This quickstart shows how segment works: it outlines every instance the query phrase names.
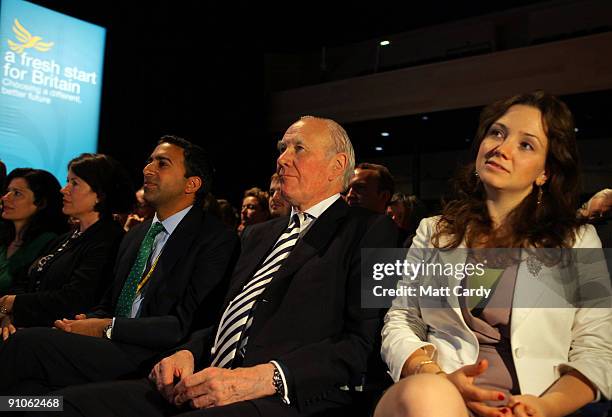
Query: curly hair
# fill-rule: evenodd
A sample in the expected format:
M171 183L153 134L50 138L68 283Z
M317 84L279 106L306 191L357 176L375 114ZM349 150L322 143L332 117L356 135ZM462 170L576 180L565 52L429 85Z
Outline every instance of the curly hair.
M514 105L526 105L540 110L543 124L549 145L545 163L548 180L542 188L543 194L538 205L538 187L533 187L532 192L507 215L504 225L495 230L485 203L485 190L479 178L475 175L475 162L470 163L461 169L453 180L454 196L450 201L443 202L443 211L431 241L435 247L454 248L464 242L469 247L480 244L485 236L487 247L547 248L564 248L573 246L577 229L585 222L575 216L579 198L579 165L573 117L567 106L555 96L542 91L535 91L497 101L486 107L481 113L473 150L474 156L492 124L505 114Z

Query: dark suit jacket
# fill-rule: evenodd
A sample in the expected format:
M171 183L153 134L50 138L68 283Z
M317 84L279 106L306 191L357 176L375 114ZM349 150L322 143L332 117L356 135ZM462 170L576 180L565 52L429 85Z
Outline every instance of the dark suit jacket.
M345 403L351 400L338 388L360 378L366 369L368 357L372 351L376 335L380 330L380 310L360 308L361 248L376 247L394 247L397 241L397 229L390 218L359 208L351 208L340 198L322 214L296 245L260 298L255 311L243 366L251 366L277 359L287 369L292 403L307 414L319 406L320 399ZM226 298L225 305L236 295L250 278L288 224L288 218L280 218L252 226L247 240L243 242L243 251L234 271L231 287ZM192 351L200 367L206 366L210 360L209 354L215 330L206 338L195 339L184 347ZM260 410L263 416L282 415L282 407ZM260 408L275 402L255 402Z
M76 314L88 310L97 303L112 281L112 269L119 245L124 232L120 225L111 219L101 219L86 230L74 243L55 256L49 265L40 273L32 271L29 276L29 292L17 295L13 308L13 318L16 326L50 326L56 319L71 318ZM48 248L48 253L53 253L55 249L68 239L72 231L56 239ZM35 290L37 280L40 280L40 286Z
M217 315L228 284L231 271L239 252L238 237L230 231L215 217L194 206L183 218L167 241L151 278L142 303L140 318L116 318L112 338L116 342L161 350L178 345L192 330L212 325ZM115 280L98 307L87 317L114 317L116 303L146 233L150 227L152 219L130 230L121 243L114 272Z

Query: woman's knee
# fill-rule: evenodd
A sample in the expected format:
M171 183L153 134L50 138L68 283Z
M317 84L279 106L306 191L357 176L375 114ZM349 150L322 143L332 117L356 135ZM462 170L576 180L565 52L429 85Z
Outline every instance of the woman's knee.
M438 375L426 374L421 374L406 378L393 385L385 394L376 408L375 417L396 417L400 416L407 417L428 417L432 416L443 417L456 417L467 416L467 411L463 399L453 384L445 378Z

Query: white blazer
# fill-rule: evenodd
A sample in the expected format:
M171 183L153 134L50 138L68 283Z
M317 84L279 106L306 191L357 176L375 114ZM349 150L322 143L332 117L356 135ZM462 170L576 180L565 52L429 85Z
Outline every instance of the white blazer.
M582 308L568 307L564 308L513 308L511 322L511 343L513 360L522 394L540 395L564 373L572 369L579 371L608 399L612 399L612 308ZM464 320L460 308L420 308L428 301L414 297L397 298L386 315L382 335L382 357L387 364L394 382L399 380L402 367L409 356L419 348L424 348L446 373L450 373L465 365L476 363L479 350L479 342ZM439 217L432 217L421 221L411 248L431 248L431 237ZM600 248L601 243L593 226L587 225L579 230L574 248ZM528 286L523 285L530 276L524 261L519 266L515 290L515 297L521 292L521 287L536 296L532 280ZM545 266L540 273L547 274ZM537 298L533 305L537 305Z

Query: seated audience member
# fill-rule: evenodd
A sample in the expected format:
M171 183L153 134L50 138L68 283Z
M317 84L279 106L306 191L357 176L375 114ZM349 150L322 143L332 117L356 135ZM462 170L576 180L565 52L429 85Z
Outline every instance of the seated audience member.
M547 308L534 301L526 308L517 308L513 290L539 274L542 278L548 269L534 272L528 263L494 270L497 280L490 283L497 301L509 307L492 308L481 300L473 310L467 298L459 297L459 308L420 308L434 299L423 296L398 298L384 320L382 354L396 383L384 395L377 406L375 417L396 416L531 416L536 417L567 416L602 395L609 399L612 395L612 313L610 308ZM457 198L446 203L441 216L423 219L411 247L448 249L457 248L599 248L600 241L593 227L576 218L579 181L573 119L569 109L557 97L539 91L520 95L493 103L482 111L476 137L477 150L474 162L468 165L456 181ZM451 297L443 297L442 303L451 303ZM496 291L506 285L511 291Z
M394 192L394 180L389 171L385 166L371 163L361 163L355 167L354 173L349 184L348 192L346 196L346 200L349 205L362 207L373 211L380 214L385 214L387 206Z
M400 242L402 247L410 247L420 221L427 215L427 210L423 202L413 195L407 195L400 193L395 193L392 198L387 208L387 213L397 225L400 230Z
M6 165L0 159L0 192L4 193L7 172Z
M580 211L580 213L583 217L591 219L602 217L610 212L612 208L612 189L603 189L598 192L589 199L583 206Z
M41 393L55 388L94 381L112 380L130 375L138 375L142 365L160 353L182 342L191 331L212 325L219 311L238 248L238 237L216 218L201 209L202 201L212 183L212 167L205 150L185 140L174 136L163 136L144 167L144 198L156 211L153 218L133 228L121 242L114 271L115 281L100 304L90 313L77 315L76 320L58 320L55 324L58 330L49 328L36 328L19 331L0 348L0 367L3 371L0 392L27 393ZM22 385L28 378L35 382Z
M270 214L271 218L281 217L290 215L291 207L288 202L285 201L281 194L281 189L280 178L278 174L274 173L271 177L269 192L269 204Z
M47 245L59 235L67 231L67 220L62 211L62 196L59 183L55 177L47 171L28 168L19 168L12 171L7 178L8 185L6 194L2 198L3 206L2 213L3 225L0 234L0 294L16 294L25 292L27 288L28 269L34 260L40 256Z
M228 200L222 199L217 200L219 206L219 210L221 215L221 219L228 229L235 231L237 228L239 220L238 214L236 210L231 204Z
M136 191L135 196L136 202L134 211L128 215L126 220L124 224L124 230L127 232L137 225L143 222L152 218L155 212L154 208L149 205L144 198L144 188L141 187L140 189Z
M208 213L214 215L217 219L221 220L222 215L221 214L221 209L218 202L216 198L213 194L209 192L204 197L201 205L203 210Z
M352 146L343 128L331 120L305 116L289 127L279 144L280 154L277 163L283 197L293 206L291 215L252 226L235 269L220 321L211 333L198 335L174 354L156 364L147 380L99 383L70 387L56 393L64 396L64 416L184 415L189 416L311 416L328 410L344 416L342 407L350 403L352 395L339 388L360 381L381 323L378 310L360 308L361 248L393 246L397 238L397 230L390 218L359 208L351 208L339 197L353 170L354 156Z
M124 210L131 205L133 193L128 177L116 161L104 154L83 154L69 162L67 183L61 191L63 195L63 213L77 220L78 224L75 230L57 238L46 250L46 254L35 261L29 269L28 283L24 293L6 295L0 298L0 310L8 315L2 323L2 335L4 339L18 327L41 326L50 326L57 318L68 317L94 306L111 283L110 276L119 244L123 235L123 230L111 217L115 209Z
M602 242L602 246L606 248L612 248L612 189L603 189L591 197L588 202L585 203L579 211L579 215L588 219L588 221L594 225Z
M237 230L240 235L248 225L249 226L266 221L270 218L270 213L268 203L268 194L257 187L254 187L246 191L245 191L240 213L241 221Z

